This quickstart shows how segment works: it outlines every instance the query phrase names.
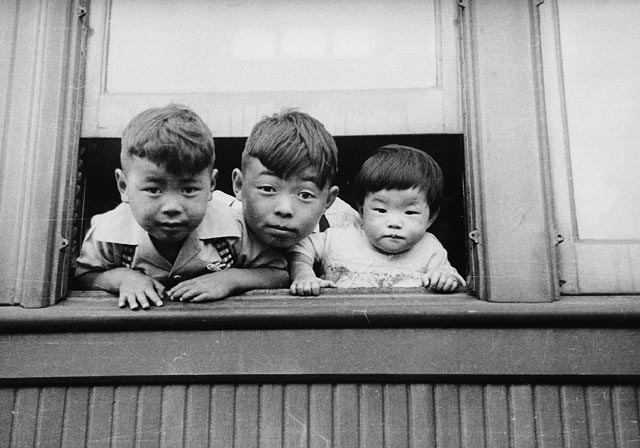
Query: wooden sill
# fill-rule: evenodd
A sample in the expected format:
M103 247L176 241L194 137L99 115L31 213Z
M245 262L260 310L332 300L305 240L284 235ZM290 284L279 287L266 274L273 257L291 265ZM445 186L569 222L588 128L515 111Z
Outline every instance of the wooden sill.
M116 298L108 293L89 291L76 291L60 304L48 308L32 309L10 306L0 308L0 333L179 330L235 329L348 328L488 327L579 327L638 328L640 324L640 296L565 296L559 301L547 303L494 303L482 301L466 294L428 294L418 289L374 291L365 289L330 291L318 297L302 298L289 295L288 290L255 291L244 295L231 297L221 301L197 304L168 302L162 307L153 307L147 311L133 311L118 308Z

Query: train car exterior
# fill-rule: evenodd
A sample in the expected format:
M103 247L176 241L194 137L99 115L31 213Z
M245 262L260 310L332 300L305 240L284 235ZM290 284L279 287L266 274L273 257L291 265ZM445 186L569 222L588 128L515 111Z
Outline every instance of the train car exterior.
M443 447L623 447L640 445L640 274L637 226L638 181L631 176L640 161L635 153L640 100L635 53L640 47L640 9L631 1L524 0L391 2L346 2L297 4L290 16L301 20L309 9L336 27L335 35L349 38L350 46L330 48L342 58L355 48L377 60L389 49L372 47L365 37L388 21L398 29L393 8L408 22L419 7L429 25L417 41L434 67L390 78L380 87L377 79L362 77L363 88L349 84L265 90L250 79L244 91L145 91L145 82L134 88L126 73L109 72L130 43L131 19L143 30L155 16L145 2L67 0L16 0L0 5L1 86L0 221L5 232L0 247L0 373L0 446ZM213 135L243 136L255 118L284 102L295 103L320 116L335 135L388 134L458 134L464 137L464 183L469 291L450 295L430 294L418 289L334 290L311 299L297 299L284 290L256 291L207 304L173 304L147 312L120 311L108 293L73 291L68 282L82 200L78 187L79 140L116 137L133 110L171 98L197 106L211 122L224 123ZM266 10L256 2L221 3L224 26L234 21L233 9L277 21L285 2L270 1ZM326 48L313 46L313 32L299 63ZM236 48L243 57L265 58L241 43ZM345 11L362 20L338 27ZM188 2L208 18L205 4ZM293 46L284 59L297 57Z

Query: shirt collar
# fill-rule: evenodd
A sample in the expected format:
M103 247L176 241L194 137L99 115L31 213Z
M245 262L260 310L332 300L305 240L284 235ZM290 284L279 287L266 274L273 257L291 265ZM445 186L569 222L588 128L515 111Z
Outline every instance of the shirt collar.
M92 221L94 229L95 240L119 244L138 245L146 238L146 232L136 221L128 204L122 203L114 209L104 214L95 216ZM210 201L203 221L191 234L195 239L203 240L221 238L239 238L242 234L242 228L239 215L226 205L214 199Z

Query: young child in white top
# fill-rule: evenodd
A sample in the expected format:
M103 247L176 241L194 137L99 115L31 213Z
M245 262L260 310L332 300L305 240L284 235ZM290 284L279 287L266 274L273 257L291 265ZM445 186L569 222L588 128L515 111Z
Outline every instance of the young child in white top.
M460 286L466 286L465 281L448 261L447 252L435 236L427 231L439 214L443 185L443 176L440 168L434 160L425 153L414 148L398 145L388 145L377 149L372 156L365 161L354 182L358 207L362 223L336 228L330 228L322 233L313 234L289 250L289 268L292 281L290 290L293 295L318 295L322 287L427 287L440 292L453 292ZM320 263L321 276L317 278L313 267L316 262Z

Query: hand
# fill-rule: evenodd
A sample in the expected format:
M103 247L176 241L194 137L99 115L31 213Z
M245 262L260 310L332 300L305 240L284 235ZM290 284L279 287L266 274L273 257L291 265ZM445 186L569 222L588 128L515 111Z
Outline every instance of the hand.
M423 286L441 292L453 292L460 286L465 287L466 283L463 278L458 275L457 272L453 272L449 270L433 270L423 274L422 278Z
M154 279L135 270L128 269L118 273L121 277L118 290L119 295L118 306L122 308L128 305L131 310L137 310L138 306L147 311L150 307L150 302L156 306L164 305L161 298L164 294L165 288L161 283Z
M183 281L176 285L168 291L167 296L173 301L190 302L200 302L218 300L226 298L234 292L235 283L229 274L231 274L230 270L224 270L207 274Z
M295 279L292 283L290 289L291 294L296 295L310 295L319 296L321 288L330 287L334 288L336 286L335 282L321 279L314 276L312 277L300 277Z

